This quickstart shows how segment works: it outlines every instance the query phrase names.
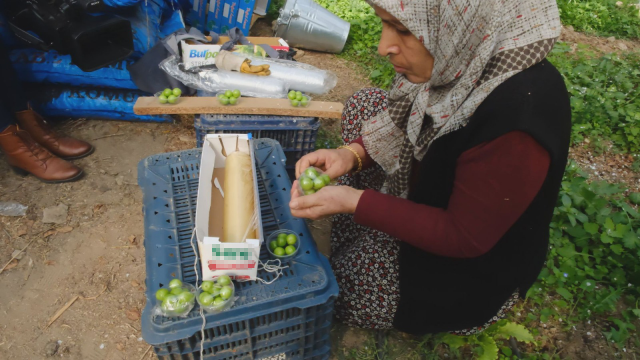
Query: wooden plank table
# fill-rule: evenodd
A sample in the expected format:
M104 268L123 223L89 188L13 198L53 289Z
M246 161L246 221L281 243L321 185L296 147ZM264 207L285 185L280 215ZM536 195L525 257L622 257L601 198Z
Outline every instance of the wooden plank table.
M157 98L153 97L139 97L134 106L134 113L138 115L183 114L236 114L259 115L273 115L330 118L337 119L341 119L343 108L343 104L335 102L327 102L311 101L307 107L291 107L289 99L251 98L240 98L236 105L221 105L216 97L182 97L174 104L160 104Z

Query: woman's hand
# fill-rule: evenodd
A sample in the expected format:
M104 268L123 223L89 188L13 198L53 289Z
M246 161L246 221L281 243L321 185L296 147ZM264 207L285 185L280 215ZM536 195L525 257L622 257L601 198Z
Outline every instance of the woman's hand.
M326 149L322 149L303 156L296 164L296 178L299 178L302 172L311 166L319 168L332 179L335 179L348 173L356 167L358 163L356 156L352 152L347 149L330 150ZM357 144L352 144L351 146L363 159L365 153L363 148Z
M292 186L290 207L292 215L299 218L306 218L315 220L336 214L346 213L350 214L355 213L360 197L364 191L355 189L347 186L326 186L315 193L310 195L301 196L298 189L298 181L295 181Z

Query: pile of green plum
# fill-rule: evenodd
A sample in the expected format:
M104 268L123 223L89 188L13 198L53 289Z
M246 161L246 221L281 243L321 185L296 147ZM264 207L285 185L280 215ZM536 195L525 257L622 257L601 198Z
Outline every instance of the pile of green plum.
M240 97L241 97L241 92L238 90L226 90L226 91L218 93L217 96L218 99L221 105L235 105Z
M298 180L299 188L301 194L308 195L313 194L331 183L331 179L328 175L324 174L318 169L314 167L309 167L303 172Z
M188 314L195 305L196 290L195 287L189 284L183 284L181 280L178 279L174 279L169 282L169 288L161 288L155 293L156 298L159 302L159 308L162 315L169 317L180 316L184 316Z
M298 248L298 239L295 233L287 230L281 230L269 236L269 244L268 244L270 252L276 257L286 257L295 254Z
M166 88L158 95L158 99L161 104L175 104L177 100L181 95L182 93L181 89L177 88L172 89L168 88Z
M203 281L202 284L198 290L198 297L197 295L198 302L203 309L209 312L219 312L228 309L233 303L233 297L235 293L235 289L230 277L226 275L221 275L215 279Z
M293 91L293 90L288 93L288 98L290 102L293 107L304 107L308 106L310 101L308 97L303 95L300 91Z

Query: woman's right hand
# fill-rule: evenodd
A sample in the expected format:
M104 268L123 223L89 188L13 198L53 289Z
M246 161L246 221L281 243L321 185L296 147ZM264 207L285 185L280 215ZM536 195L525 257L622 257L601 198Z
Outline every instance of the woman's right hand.
M358 165L358 161L355 155L348 149L322 149L303 156L296 164L296 178L299 178L302 172L311 166L319 168L332 179L335 179L350 172L352 170ZM357 151L364 153L364 149L359 145L355 144L351 146Z

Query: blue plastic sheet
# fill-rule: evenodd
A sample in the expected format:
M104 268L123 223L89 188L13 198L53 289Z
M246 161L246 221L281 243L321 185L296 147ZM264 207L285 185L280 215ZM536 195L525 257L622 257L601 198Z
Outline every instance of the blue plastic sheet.
M104 0L104 4L107 6L112 7L127 7L132 6L137 4L142 0Z
M172 118L167 115L135 115L133 111L134 104L139 96L150 96L140 91L91 87L91 88L44 86L30 86L27 89L32 105L45 116L56 117L89 118L133 121L148 122L171 122Z
M71 57L68 55L62 55L54 51L45 52L34 49L26 48L13 50L10 54L11 60L20 80L33 83L44 83L65 84L75 86L98 86L129 89L137 89L136 85L132 82L128 69L129 65L133 64L133 60L125 60L113 65L91 72L84 72L71 62Z

